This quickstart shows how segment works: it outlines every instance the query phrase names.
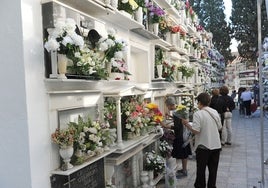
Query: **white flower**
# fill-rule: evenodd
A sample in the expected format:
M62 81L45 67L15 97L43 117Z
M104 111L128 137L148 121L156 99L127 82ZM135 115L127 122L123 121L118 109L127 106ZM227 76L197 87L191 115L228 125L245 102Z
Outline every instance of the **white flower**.
M126 129L131 129L131 125L130 124L126 124Z
M127 4L129 0L122 0L121 2L125 4L126 2Z
M102 51L106 51L108 48L108 44L105 42L101 42L99 46L99 50Z
M114 58L118 60L121 60L123 57L123 52L121 51L117 51L119 52L115 52Z
M67 36L64 37L62 43L64 46L67 46L68 42L70 44L74 44L74 42L71 37L67 35Z
M116 34L116 30L114 28L111 28L107 29L108 36L109 35L115 36L114 35ZM127 0L127 1L128 1L129 0Z
M60 44L53 38L51 39L50 39L45 43L45 47L48 52L57 50L60 46Z
M115 45L115 41L111 40L113 39L108 38L106 41L106 43L108 47L109 48Z
M89 128L89 132L93 134L97 134L98 131L97 130L95 127L91 127L93 128Z

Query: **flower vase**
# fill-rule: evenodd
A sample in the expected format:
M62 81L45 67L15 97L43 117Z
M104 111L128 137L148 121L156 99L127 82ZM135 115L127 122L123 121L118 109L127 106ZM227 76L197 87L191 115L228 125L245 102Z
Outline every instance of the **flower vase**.
M64 163L61 167L62 170L67 170L73 168L73 165L70 163L71 159L72 156L74 151L73 146L69 146L65 147L60 147L59 151L60 155L64 162Z
M153 187L154 185L154 172L155 171L152 170L148 171L149 181L149 186Z
M57 65L57 51L51 51L50 54L51 52L50 56L51 54L51 69L52 71L49 77L52 78L56 78L58 77L57 68L58 70Z
M163 65L157 65L156 69L157 67L158 79L162 79L163 78L162 75Z
M136 10L135 15L135 19L138 23L143 24L143 9L144 8L140 7Z
M168 32L164 35L166 36L165 39L166 37L166 42L170 43L171 45L172 41L171 38L171 34L172 33Z
M118 7L118 0L110 0L110 4L113 8L117 9Z
M171 36L171 42L173 46L174 44L175 48L177 46L178 34L176 33L172 33Z
M177 79L178 81L182 81L182 76L183 78L182 72L179 71L177 74Z
M58 74L59 72L58 78L61 79L66 79L67 77L65 75L67 71L67 65L68 59L66 55L64 54L59 54L57 55L58 59L58 63L57 61L58 65Z
M141 188L149 188L148 181L149 181L148 172L146 171L142 171L140 175L142 177L140 177L142 184Z
M158 36L159 28L159 23L153 23L153 33Z

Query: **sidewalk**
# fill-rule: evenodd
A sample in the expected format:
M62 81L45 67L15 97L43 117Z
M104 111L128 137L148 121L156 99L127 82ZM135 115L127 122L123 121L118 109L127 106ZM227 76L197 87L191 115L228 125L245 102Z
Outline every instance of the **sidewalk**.
M239 117L239 113L238 110L234 110L233 113L232 123L233 131L233 140L231 146L224 146L221 153L217 179L217 188L252 188L254 187L259 188L262 186L258 183L261 179L261 171L260 130L260 118L256 118L246 119L242 117ZM190 159L188 162L188 176L184 178L179 179L177 183L177 187L182 188L193 188L195 179L196 171L195 160ZM268 158L268 121L266 118L264 121L264 146L265 152L264 159ZM268 187L268 165L264 166L265 174L265 187ZM164 181L162 185L157 186L157 188L164 188Z

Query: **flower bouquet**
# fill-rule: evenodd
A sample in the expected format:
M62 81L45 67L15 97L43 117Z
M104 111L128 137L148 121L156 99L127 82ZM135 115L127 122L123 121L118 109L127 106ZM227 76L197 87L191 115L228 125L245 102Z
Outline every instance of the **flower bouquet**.
M75 151L80 153L81 154L77 156L77 162L81 163L82 162L87 159L97 154L99 154L103 152L105 146L109 144L109 136L105 131L102 126L104 126L98 121L93 121L88 117L87 121L84 121L82 117L79 114L78 118L78 122L69 122L69 126L75 128L76 132L74 138L74 147Z
M151 120L149 121L152 123L157 123L157 124L163 121L163 116L160 110L159 109L157 104L151 103L149 103L145 106L148 110L149 108L149 113L148 113Z
M144 170L150 171L154 171L156 173L162 173L164 171L165 167L165 161L163 157L155 153L155 151L150 151L152 152L146 152L145 155L144 166Z
M124 55L127 50L127 43L123 40L116 39L115 34L116 33L114 29L112 29L112 28L107 31L108 33L108 37L106 38L100 38L100 39L98 43L99 50L104 53L103 63L104 62L111 64L108 68L111 66L111 70L107 71L110 73L112 71L113 71L126 74L126 75L130 75L130 73L126 70L127 68L126 62L124 60Z
M131 15L132 15L139 6L136 2L135 0L119 0L118 5L118 10L121 10L125 11Z
M184 119L188 119L189 117L189 113L186 106L185 106L181 104L180 103L177 107L175 112L174 112L177 117Z
M55 28L51 28L47 29L48 33L48 38L44 46L45 48L48 52L53 51L57 51L59 55L60 54L64 54L68 56L67 57L71 59L75 58L74 54L78 51L84 46L84 42L83 37L79 35L76 31L76 24L74 20L69 18L65 19L67 20L57 19L57 20L55 24Z
M74 140L74 139L76 132L74 128L73 127L69 127L65 129L61 129L57 128L54 133L51 134L51 136L53 143L55 143L59 145L59 146L63 148L66 147L64 148L71 146L73 146Z
M159 23L163 18L165 14L164 10L159 7L155 5L151 2L148 2L146 5L147 8L149 12L149 19L151 23Z
M121 106L122 108L122 117L123 131L125 131L125 133L131 134L131 132L133 137L138 136L141 134L141 130L146 127L150 120L150 119L147 115L143 102L141 102L141 99L136 97L127 97L121 100L122 102Z
M160 142L159 149L160 153L162 157L167 158L171 157L171 153L173 148L171 144L170 144L165 140L164 140Z

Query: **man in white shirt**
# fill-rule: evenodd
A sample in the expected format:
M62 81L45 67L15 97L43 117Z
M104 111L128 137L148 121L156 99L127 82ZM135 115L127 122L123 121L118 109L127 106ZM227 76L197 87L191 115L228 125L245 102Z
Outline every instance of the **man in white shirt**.
M250 104L251 106L251 101L253 97L251 92L248 87L244 92L243 91L240 97L240 98L243 102L243 104L246 110L246 113L245 118L249 118L251 115Z

